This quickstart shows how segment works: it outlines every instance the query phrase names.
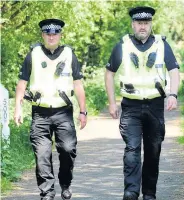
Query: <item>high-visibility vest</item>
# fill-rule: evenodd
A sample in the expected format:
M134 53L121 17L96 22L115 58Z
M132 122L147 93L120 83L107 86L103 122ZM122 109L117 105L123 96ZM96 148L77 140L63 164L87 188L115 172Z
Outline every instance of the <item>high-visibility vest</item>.
M34 96L36 92L40 92L41 96L36 102L32 102L33 105L38 105L42 107L52 107L54 108L66 106L66 104L63 99L59 96L59 92L57 91L64 91L71 101L72 101L73 86L72 67L72 49L67 46L65 46L61 54L56 59L52 60L46 56L41 47L42 46L37 46L33 48L32 53L32 68L30 80L30 90ZM58 75L56 74L56 70L59 64L62 64L60 63L64 64L64 68L62 72Z
M122 96L131 99L140 99L138 100L147 99L152 99L156 97L160 97L161 95L155 87L155 83L158 82L162 85L163 89L165 89L166 75L166 70L164 60L164 43L161 35L155 35L155 41L149 49L144 52L139 51L135 46L128 35L125 35L123 38L122 50L123 54L122 61L120 68L120 80L121 90ZM155 61L152 67L147 67L147 62L150 58L151 52L155 57ZM137 56L138 66L135 65L131 58L131 55Z

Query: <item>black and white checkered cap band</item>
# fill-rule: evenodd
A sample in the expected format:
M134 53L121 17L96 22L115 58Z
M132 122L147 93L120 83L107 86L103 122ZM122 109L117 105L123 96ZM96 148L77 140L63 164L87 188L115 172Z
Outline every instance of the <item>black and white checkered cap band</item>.
M152 18L152 14L151 13L147 13L143 12L144 13L137 13L132 16L132 19L151 19Z
M45 25L42 27L42 31L49 30L57 30L57 31L61 30L61 26L59 25L49 24L51 25Z

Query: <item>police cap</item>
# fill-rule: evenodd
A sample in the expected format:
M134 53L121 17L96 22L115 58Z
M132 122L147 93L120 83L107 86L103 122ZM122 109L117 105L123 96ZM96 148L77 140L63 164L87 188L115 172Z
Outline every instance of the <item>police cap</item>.
M141 7L136 7L129 10L129 14L133 21L134 20L138 20L136 21L144 20L151 21L152 19L152 17L155 13L155 9L154 9L150 7L143 6Z
M55 34L56 33L60 33L65 24L62 20L56 19L46 19L39 22L39 27L40 27L42 32L47 33L51 33Z

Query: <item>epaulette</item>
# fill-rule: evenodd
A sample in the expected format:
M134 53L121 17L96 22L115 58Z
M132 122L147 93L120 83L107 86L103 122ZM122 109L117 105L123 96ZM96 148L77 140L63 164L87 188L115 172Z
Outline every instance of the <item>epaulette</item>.
M65 45L62 46L64 47L68 47L73 50L72 51L76 50L75 49L69 45L65 44Z
M38 46L41 46L41 43L36 43L31 45L30 44L30 49L32 52L33 48L34 48Z
M122 39L122 43L126 42L124 41L129 41L129 39L133 36L129 34L127 34L123 36Z
M156 34L152 36L155 38L155 41L161 41L159 40L165 41L166 40L166 36L163 36L159 34Z
M123 38L120 38L119 43L123 44Z
M165 41L166 40L166 36L160 36L163 38L161 39Z

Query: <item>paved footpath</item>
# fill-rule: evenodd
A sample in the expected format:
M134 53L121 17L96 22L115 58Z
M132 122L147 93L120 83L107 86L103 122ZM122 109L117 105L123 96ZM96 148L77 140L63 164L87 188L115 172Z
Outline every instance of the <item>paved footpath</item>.
M78 156L76 160L74 171L74 179L72 184L73 196L73 200L122 200L123 192L123 150L125 146L120 136L118 128L119 120L112 120L107 111L103 111L98 117L89 119L86 128L83 130L78 132ZM179 111L178 110L170 112L165 111L166 123L166 136L162 150L160 166L160 172L157 189L157 200L184 200L184 146L180 145L176 142L176 138L181 134L179 127L180 120ZM8 195L3 197L4 200L39 200L39 192L36 185L34 170L29 171L24 173L21 181L15 184L15 190ZM57 153L54 151L54 168L56 176L57 177L58 168ZM56 192L57 192L55 200L61 200L60 195L60 188L57 179L56 181ZM138 200L142 200L141 196Z

